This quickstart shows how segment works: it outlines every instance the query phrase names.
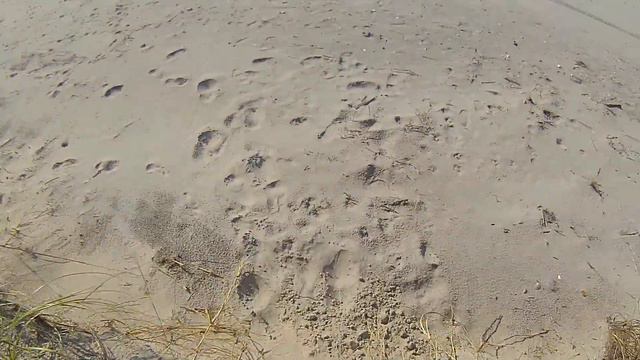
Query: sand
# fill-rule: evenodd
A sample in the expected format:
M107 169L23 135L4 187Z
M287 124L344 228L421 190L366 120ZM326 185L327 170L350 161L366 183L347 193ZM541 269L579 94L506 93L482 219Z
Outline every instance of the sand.
M501 358L596 359L604 348L607 315L618 313L637 318L640 293L640 108L640 43L637 6L617 0L607 8L584 1L290 1L55 1L37 2L2 0L0 4L0 200L4 244L100 265L105 273L119 273L107 282L117 299L147 297L162 317L176 316L184 306L205 307L220 303L227 279L244 263L233 305L274 359L362 359L376 336L386 339L388 358L426 358L427 342L417 323L427 313L434 330L448 333L451 323L478 347L493 320L502 319L489 343L504 344L513 335L543 334L500 349ZM98 274L66 275L90 270L76 263L56 264L7 248L0 250L1 286L44 297L76 291L105 279ZM471 345L460 356L476 356ZM496 346L487 346L486 356L495 355Z

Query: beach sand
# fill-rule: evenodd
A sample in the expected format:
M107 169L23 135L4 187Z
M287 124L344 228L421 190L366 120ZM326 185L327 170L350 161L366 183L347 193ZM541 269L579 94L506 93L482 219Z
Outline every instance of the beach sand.
M596 359L602 351L610 313L637 318L640 293L640 91L638 7L618 0L605 8L586 1L307 1L136 1L56 0L41 2L2 0L0 4L0 200L4 249L0 250L0 286L44 297L76 291L104 280L101 274L70 274L90 271L78 262L55 264L19 249L69 258L102 267L101 273L117 274L106 285L115 300L147 297L160 318L176 317L184 306L200 308L218 305L239 266L244 264L230 305L251 327L271 359L350 359L371 357L371 344L382 341L389 359L425 358L429 344L418 324L426 316L433 331L446 334L452 325L472 343L459 354L475 359L477 347L507 359ZM486 330L500 319L490 339Z

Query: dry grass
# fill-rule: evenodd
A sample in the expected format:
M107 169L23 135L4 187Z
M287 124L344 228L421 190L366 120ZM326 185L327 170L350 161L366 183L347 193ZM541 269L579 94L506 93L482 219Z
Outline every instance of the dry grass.
M130 327L123 332L126 338L149 344L154 344L163 352L169 352L178 354L183 358L189 358L195 360L202 356L205 358L244 359L248 360L263 359L266 353L257 342L252 339L250 331L250 322L243 321L232 314L229 308L229 301L237 288L242 269L241 265L237 271L234 279L228 288L221 304L215 309L184 309L195 316L194 320L188 322L178 321L171 323L152 323L147 325Z
M16 294L4 294L0 304L0 360L34 359L114 359L113 355L109 348L109 344L128 344L133 350L138 345L151 345L157 354L167 355L182 359L263 359L265 352L251 337L249 324L231 315L227 308L229 298L234 288L230 288L222 305L214 309L186 309L191 316L188 321L161 321L135 310L137 303L115 304L100 299L100 292L80 293L53 299L31 307L22 305L12 299ZM84 318L89 319L82 323L69 320L69 318Z
M182 359L242 359L251 360L264 358L265 352L252 338L250 331L250 322L242 320L236 316L230 304L232 296L237 288L242 266L228 280L228 286L221 299L212 302L220 305L206 309L191 309L183 307L181 313L171 319L161 319L155 305L149 296L120 303L104 300L113 296L114 290L104 290L105 283L125 273L72 259L39 253L6 244L0 247L56 264L74 263L84 266L99 267L101 271L78 272L57 277L53 281L74 276L107 276L106 280L88 289L63 296L56 295L51 299L34 303L34 295L47 286L55 293L50 283L37 276L44 283L30 294L0 291L0 360L37 359L114 359L119 357L111 351L116 348L120 351L137 353L141 348L143 353ZM146 302L150 302L155 312L144 311ZM145 275L126 272L127 276L141 276L146 285ZM125 289L114 291L127 297ZM82 319L81 323L70 319Z
M605 353L604 360L640 360L640 320L631 320L617 319L613 317L608 318L609 330Z
M427 318L423 315L420 319L419 324L420 329L427 341L427 360L439 360L443 359L454 360L458 359L458 349L461 343L460 339L456 335L454 331L454 322L452 318L452 324L448 335L444 339L440 339L431 332Z
M4 299L0 300L0 352L3 360L32 359L85 358L105 359L109 358L108 352L95 332L65 319L60 314L70 309L87 309L93 307L106 305L83 296L76 294L50 300L33 307L26 307L6 298L11 294L4 294Z

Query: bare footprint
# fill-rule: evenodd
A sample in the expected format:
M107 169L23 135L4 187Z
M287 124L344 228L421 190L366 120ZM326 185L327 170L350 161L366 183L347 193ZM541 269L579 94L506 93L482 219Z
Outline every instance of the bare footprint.
M224 121L225 126L230 127L236 123L241 123L241 126L248 128L253 128L257 126L264 120L265 116L264 111L260 110L259 106L262 102L261 98L249 100L239 104L238 111L227 116Z
M249 70L237 73L233 72L232 77L233 77L237 79L241 82L245 84L251 84L252 82L256 77L259 73L258 71L250 70Z
M161 173L162 175L166 175L167 173L166 169L161 165L151 162L147 164L146 163L145 170L146 172L151 174L152 173Z
M236 176L233 174L228 174L224 179L224 181L225 185L229 185L231 183L236 180Z
M183 77L176 77L174 78L169 78L165 80L165 85L174 86L179 86L177 87L183 86L189 81L187 78Z
M186 48L180 48L178 49L173 51L167 54L166 57L167 60L170 60L183 53L186 52Z
M300 63L302 65L311 65L322 62L330 62L334 61L334 59L328 56L324 55L312 55L314 56L309 56L301 60Z
M104 172L111 172L117 169L117 168L119 164L119 160L105 160L107 161L102 161L98 163L94 166L97 171L93 176L94 178Z
M218 154L222 148L226 141L227 137L219 131L215 130L207 130L199 133L192 155L193 159L198 159L202 157L207 151L211 157L212 156Z
M206 102L207 101L211 100L214 95L216 88L217 80L213 78L207 78L202 80L197 84L196 89L200 99Z
M110 97L116 95L122 91L123 87L122 83L117 85L113 86L106 90L104 94L104 97Z

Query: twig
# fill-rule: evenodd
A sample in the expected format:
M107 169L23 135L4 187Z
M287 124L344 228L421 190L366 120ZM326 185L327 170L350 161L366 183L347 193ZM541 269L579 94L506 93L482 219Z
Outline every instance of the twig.
M7 145L14 140L14 137L12 137L5 140L1 145L0 143L0 148L2 148Z
M484 332L482 335L482 341L476 352L480 352L498 330L500 325L503 318L503 314L494 319L493 321L489 326Z
M519 87L521 87L521 84L518 82L508 77L503 78L510 83L515 85Z
M377 96L373 96L372 98L368 99L366 95L365 95L361 101L360 102L360 103L354 106L354 109L357 110L362 107L370 104L374 101L376 100Z
M496 357L498 357L498 354L499 350L505 347L513 345L520 343L522 343L530 339L540 336L542 336L550 332L550 330L544 330L537 333L532 334L528 335L513 335L508 337L504 339L502 344L496 346ZM518 337L520 337L520 339L505 343L505 341Z

